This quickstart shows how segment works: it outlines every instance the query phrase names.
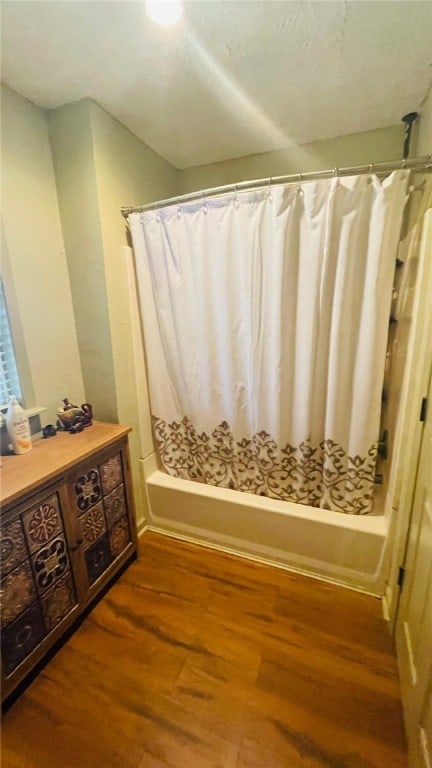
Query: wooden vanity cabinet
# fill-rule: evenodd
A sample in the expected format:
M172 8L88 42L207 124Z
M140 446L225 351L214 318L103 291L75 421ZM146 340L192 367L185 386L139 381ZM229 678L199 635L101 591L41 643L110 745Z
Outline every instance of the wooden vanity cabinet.
M127 439L128 427L96 423L77 435L59 433L55 438L37 441L32 451L21 456L3 457L1 494L2 504L0 535L1 605L2 700L6 699L80 616L89 604L136 552L136 529L129 471L129 457Z

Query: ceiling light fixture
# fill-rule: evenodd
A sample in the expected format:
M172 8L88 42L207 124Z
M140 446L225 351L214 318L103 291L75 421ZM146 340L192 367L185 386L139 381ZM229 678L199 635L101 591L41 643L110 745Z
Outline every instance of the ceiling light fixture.
M146 0L145 5L146 12L150 19L157 24L163 26L168 26L173 25L183 16L183 9L182 0Z

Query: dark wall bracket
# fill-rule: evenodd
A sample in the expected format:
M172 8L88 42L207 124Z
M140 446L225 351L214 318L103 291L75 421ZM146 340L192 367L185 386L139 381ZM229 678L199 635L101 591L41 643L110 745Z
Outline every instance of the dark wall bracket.
M405 125L405 136L403 148L403 159L407 159L409 157L411 137L412 127L415 122L419 116L419 112L412 112L408 113L401 118L402 121Z

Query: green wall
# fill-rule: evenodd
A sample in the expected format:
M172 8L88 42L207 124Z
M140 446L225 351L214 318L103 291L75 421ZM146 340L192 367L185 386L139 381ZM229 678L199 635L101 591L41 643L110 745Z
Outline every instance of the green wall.
M293 173L306 172L369 163L395 160L401 158L404 132L402 124L381 129L288 148L287 149L243 157L213 164L197 166L181 171L180 184L182 193L248 180L266 178Z

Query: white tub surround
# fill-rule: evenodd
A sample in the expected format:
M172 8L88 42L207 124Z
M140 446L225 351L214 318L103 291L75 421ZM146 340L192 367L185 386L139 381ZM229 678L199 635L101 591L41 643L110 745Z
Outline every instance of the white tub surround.
M383 567L388 520L383 516L355 516L267 498L229 489L215 487L173 477L157 469L154 456L140 463L145 477L150 512L149 527L155 530L253 559L304 573L377 595L382 595L384 586Z

